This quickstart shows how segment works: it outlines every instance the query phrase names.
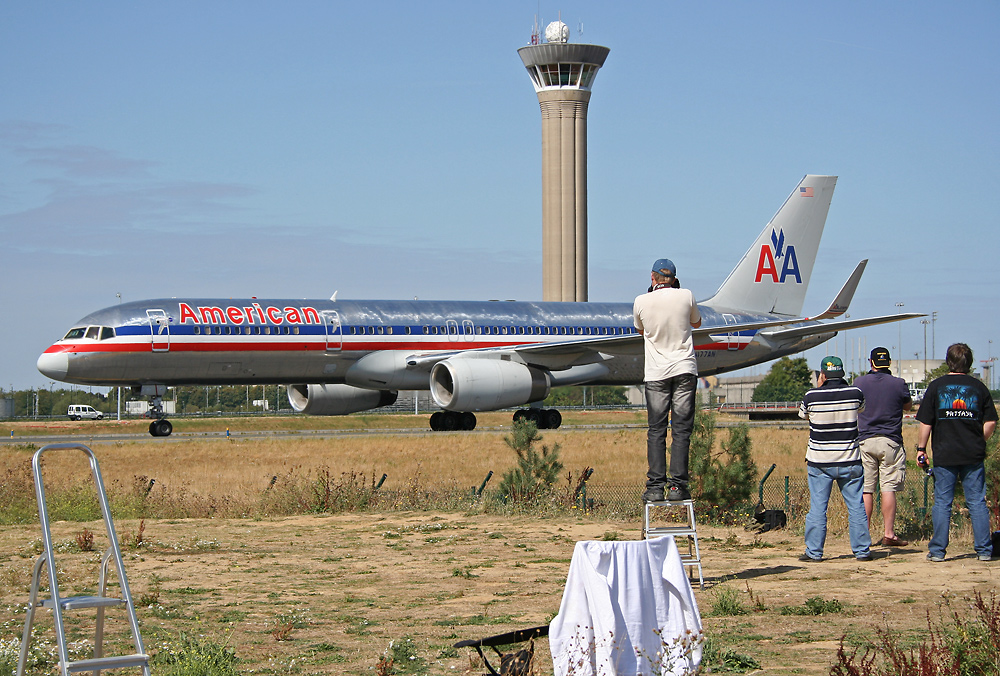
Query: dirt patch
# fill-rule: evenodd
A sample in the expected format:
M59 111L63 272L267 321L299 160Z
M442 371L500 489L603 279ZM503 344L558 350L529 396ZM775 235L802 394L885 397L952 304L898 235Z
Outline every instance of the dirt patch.
M127 550L126 568L134 596L147 602L139 611L146 646L154 652L184 632L230 646L241 659L243 673L343 674L369 672L383 654L407 641L411 673L482 673L474 653L450 647L458 641L547 623L558 610L574 543L589 539L639 539L641 524L570 519L537 520L486 515L408 512L404 513L301 516L277 520L161 520L145 522L141 547ZM844 538L831 537L822 563L801 563L802 537L788 530L765 533L703 526L699 527L706 588L694 587L707 633L719 645L756 659L767 674L828 674L842 636L855 645L874 637L876 627L888 626L916 640L925 636L929 614L934 622L956 610L963 615L974 592L996 589L1000 562L978 562L967 543L953 543L948 562L934 564L926 561L926 542L903 548L876 548L874 562L856 562ZM0 639L19 639L38 526L11 526L0 529ZM65 594L91 592L96 582L97 553L69 551L59 555ZM99 533L101 524L55 523L54 539L68 550L84 527ZM842 603L843 610L816 615L799 614L811 597ZM748 612L718 617L711 612L725 590ZM73 617L70 625L73 636L83 637L90 633L89 618ZM118 531L135 537L138 522L117 523ZM544 640L540 641L543 674L552 672ZM124 624L111 626L111 642L122 643ZM41 613L44 638L52 640L48 613Z

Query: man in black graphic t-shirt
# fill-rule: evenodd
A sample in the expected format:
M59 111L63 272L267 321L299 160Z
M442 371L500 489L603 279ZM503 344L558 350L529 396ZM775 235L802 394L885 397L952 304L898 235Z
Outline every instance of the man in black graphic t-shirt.
M973 362L972 351L965 343L957 343L948 348L946 360L950 373L931 382L926 391L916 416L919 425L917 449L917 462L926 463L926 443L931 440L934 464L934 502L932 517L934 533L929 543L928 560L935 562L943 561L948 543L950 523L955 484L961 480L973 530L975 551L981 561L989 561L992 555L989 513L985 499L985 472L986 442L995 431L998 415L989 390L981 381L968 375Z

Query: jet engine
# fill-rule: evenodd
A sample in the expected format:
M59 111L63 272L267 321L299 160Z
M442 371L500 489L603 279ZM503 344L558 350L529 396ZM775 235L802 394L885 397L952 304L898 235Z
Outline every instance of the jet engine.
M312 415L343 415L394 404L398 395L396 391L364 389L342 384L315 384L303 385L287 385L287 391L290 404L296 412Z
M551 387L549 374L520 363L495 359L453 358L436 363L431 372L430 383L432 397L438 405L447 410L464 412L475 411L488 411L540 401L547 397Z

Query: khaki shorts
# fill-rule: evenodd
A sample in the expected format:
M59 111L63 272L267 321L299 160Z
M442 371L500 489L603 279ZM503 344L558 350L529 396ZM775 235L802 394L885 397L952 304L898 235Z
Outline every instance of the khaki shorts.
M884 436L876 436L860 441L861 458L864 471L864 493L874 493L880 484L882 492L897 492L902 490L905 478L905 447Z

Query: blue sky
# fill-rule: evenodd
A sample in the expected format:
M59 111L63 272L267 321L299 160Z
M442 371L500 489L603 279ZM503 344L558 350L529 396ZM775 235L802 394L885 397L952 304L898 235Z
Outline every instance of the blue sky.
M538 103L516 51L528 41L536 12L543 25L561 16L571 29L571 41L607 45L611 54L596 80L589 115L590 300L630 300L645 288L653 258L673 258L681 281L701 299L711 295L804 173L837 174L839 180L806 303L806 313L824 309L860 258L871 258L850 313L853 318L905 310L938 314L927 340L940 358L950 342L968 341L979 359L1000 354L996 322L1000 128L1000 2L961 3L529 2L42 2L0 4L0 235L3 277L0 299L0 388L49 386L34 366L37 356L83 315L119 301L176 296L340 298L533 299L541 298L540 118ZM828 352L849 357L879 344L923 356L924 326L912 319L904 324L853 331L806 355L814 362Z

